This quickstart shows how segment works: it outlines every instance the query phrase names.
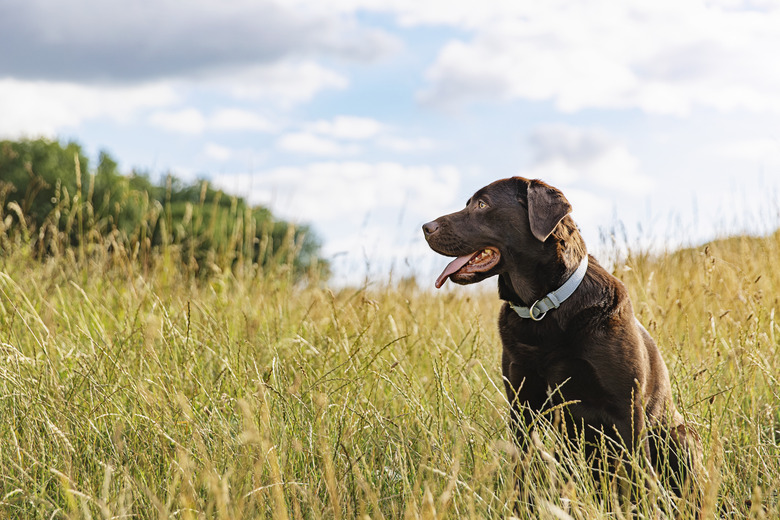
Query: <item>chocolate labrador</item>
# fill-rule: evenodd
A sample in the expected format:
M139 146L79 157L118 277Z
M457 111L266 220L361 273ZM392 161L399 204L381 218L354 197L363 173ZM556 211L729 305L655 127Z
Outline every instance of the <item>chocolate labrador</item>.
M443 216L422 226L429 247L442 255L456 257L439 276L435 287L441 287L448 279L458 284L472 284L497 274L499 297L505 302L500 312L499 329L503 345L502 370L511 411L511 426L520 449L528 449L528 429L537 413L561 405L564 429L572 440L584 440L587 453L605 456L598 448L606 443L628 452L643 448L656 468L679 495L686 480L689 484L701 455L700 441L694 429L686 425L673 402L668 370L653 339L635 317L625 286L589 256L579 230L570 216L571 205L559 190L538 180L515 177L494 182L476 192L461 211Z

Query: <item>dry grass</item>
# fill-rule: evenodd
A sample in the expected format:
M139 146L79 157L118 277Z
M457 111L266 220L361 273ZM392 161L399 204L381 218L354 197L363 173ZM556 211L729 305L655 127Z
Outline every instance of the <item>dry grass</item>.
M506 427L507 411L499 369L500 349L495 324L499 303L491 286L482 293L432 292L407 284L332 291L322 284L297 285L284 265L270 272L223 273L200 282L179 272L169 250L143 272L99 250L83 258L68 252L38 263L26 247L13 248L0 261L0 516L11 518L425 518L504 518L519 514L513 483L518 466L528 466L540 518L627 518L630 506L599 490L583 460L549 429L542 427L538 449L529 455L515 453ZM638 317L658 340L668 363L679 408L700 427L710 476L706 517L780 518L780 390L778 309L780 234L761 239L739 238L673 254L629 257L615 272L630 288ZM639 497L635 518L689 517L662 489L653 488ZM555 462L556 452L572 459L570 463Z

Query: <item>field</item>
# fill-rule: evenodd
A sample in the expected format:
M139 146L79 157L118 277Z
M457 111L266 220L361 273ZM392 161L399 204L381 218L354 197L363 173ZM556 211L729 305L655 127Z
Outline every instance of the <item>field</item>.
M532 469L528 485L540 506L536 518L689 518L691 513L657 486L646 489L634 507L609 493L610 482L594 482L580 457L539 418L539 443L531 454L517 453L510 440L499 364L500 348L495 323L499 306L493 280L484 282L484 291L431 291L432 279L332 291L322 282L297 283L285 263L262 271L247 265L200 280L178 269L174 244L162 249L152 263L142 268L100 248L90 251L69 250L40 261L22 244L0 258L0 518L313 518L505 518L527 514L515 508L514 473L522 464ZM615 274L628 285L638 317L658 341L669 366L677 405L702 435L709 478L704 487L704 518L780 518L780 328L778 321L780 234L760 238L740 237L662 255L632 254L615 266Z

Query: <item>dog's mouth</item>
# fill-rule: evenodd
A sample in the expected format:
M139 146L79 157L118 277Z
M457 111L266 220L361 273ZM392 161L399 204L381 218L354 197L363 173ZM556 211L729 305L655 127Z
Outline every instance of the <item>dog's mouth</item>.
M484 249L468 255L461 256L450 262L436 280L435 284L436 288L441 288L448 278L452 277L454 281L462 275L467 275L473 273L480 273L485 272L493 268L500 261L500 254L498 250L492 247L488 247Z

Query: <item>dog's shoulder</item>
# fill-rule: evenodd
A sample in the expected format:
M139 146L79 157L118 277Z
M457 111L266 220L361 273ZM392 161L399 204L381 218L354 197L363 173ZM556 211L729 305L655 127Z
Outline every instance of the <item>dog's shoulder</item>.
M598 322L602 325L606 325L612 322L619 322L623 324L634 321L633 308L628 291L624 283L608 271L591 256L587 274L581 285L579 292L573 300L573 308L570 312L578 314L592 315L592 321ZM581 321L583 316L578 316Z

